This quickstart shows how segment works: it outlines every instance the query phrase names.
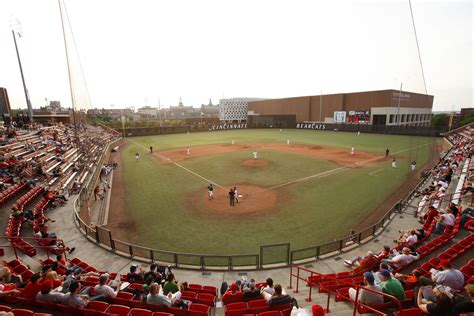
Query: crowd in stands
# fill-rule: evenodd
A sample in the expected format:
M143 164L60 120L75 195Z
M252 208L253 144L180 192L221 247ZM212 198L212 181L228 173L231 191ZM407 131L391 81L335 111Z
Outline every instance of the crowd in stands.
M309 281L314 286L318 286L323 291L335 287L340 300L358 301L362 303L386 310L391 299L381 293L390 295L398 299L405 308L414 308L414 315L421 315L421 312L430 315L467 315L474 312L474 305L472 299L474 295L474 261L472 260L460 270L452 267L451 261L458 255L468 250L474 243L472 232L474 211L469 207L463 210L459 205L462 199L472 202L472 179L474 175L471 160L474 149L472 137L454 137L454 147L433 170L431 175L433 180L427 187L418 193L421 198L417 211L422 227L399 231L399 235L394 241L398 245L391 249L387 245L377 256L370 250L365 257L360 256L343 262L347 266L353 268L350 277L361 275L359 292L356 287L343 284L336 285L330 277L318 276ZM466 238L453 245L439 256L413 270L408 274L401 274L402 270L437 248L452 240L459 230L464 228L468 234ZM421 244L431 236L436 238L426 245ZM458 184L451 184L455 178L460 180ZM371 312L363 309L359 307L359 312ZM457 177L461 173L467 175ZM446 210L441 208L446 204ZM452 190L454 194L447 194Z

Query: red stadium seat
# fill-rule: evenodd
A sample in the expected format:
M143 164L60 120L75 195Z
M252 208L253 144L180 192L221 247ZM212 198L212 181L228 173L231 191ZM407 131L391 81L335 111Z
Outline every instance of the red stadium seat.
M402 310L399 314L398 312L398 316L420 316L424 315L422 311L418 308L411 308L409 309Z
M153 316L174 316L173 314L164 312L155 312L154 311Z
M263 312L258 315L260 316L281 316L281 312L279 311L266 311L268 312Z
M190 291L196 292L198 293L202 292L202 285L196 284L189 284L188 289Z
M126 292L118 292L116 297L112 299L113 303L116 304L120 305L124 305L128 306L131 300L133 300L134 296L132 293Z
M92 310L102 312L106 311L109 306L109 304L105 302L97 301L92 301L88 303L87 308Z
M21 309L12 309L11 312L16 316L34 316L34 312L30 311L31 310Z
M202 288L202 292L204 293L211 294L215 296L217 295L217 288L213 286L203 286Z
M249 312L254 314L258 314L262 312L269 311L270 309L265 299L258 299L260 300L255 300L248 302L249 310Z
M121 305L119 305L111 304L106 311L108 313L113 314L117 314L121 316L126 316L128 315L130 311L130 307Z
M0 311L9 312L11 311L11 307L4 305L0 305Z
M131 309L129 314L127 315L130 316L152 316L153 314L153 312L149 310L143 309L133 308L135 309Z
M210 294L204 293L198 293L194 301L196 303L202 304L210 306L214 306L216 298L215 296Z
M192 303L189 307L188 311L188 315L191 316L206 316L210 314L210 312L211 308L209 306L201 304Z
M225 316L238 316L249 313L249 310L246 303L244 302L235 302L237 303L232 303L225 305Z

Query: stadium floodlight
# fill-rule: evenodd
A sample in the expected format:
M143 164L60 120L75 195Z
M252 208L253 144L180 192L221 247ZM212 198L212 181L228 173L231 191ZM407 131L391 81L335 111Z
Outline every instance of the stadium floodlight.
M11 15L10 20L10 25L11 29L18 61L21 76L22 80L26 102L28 110L28 113L30 121L33 121L33 111L28 92L24 76L20 57L16 38L17 36L21 38L23 34L22 33L22 28L20 23L18 19Z

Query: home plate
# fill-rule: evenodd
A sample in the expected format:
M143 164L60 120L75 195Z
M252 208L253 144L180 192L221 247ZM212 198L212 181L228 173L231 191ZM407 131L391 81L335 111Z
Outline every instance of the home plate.
M242 195L238 195L238 198L242 198L244 196Z

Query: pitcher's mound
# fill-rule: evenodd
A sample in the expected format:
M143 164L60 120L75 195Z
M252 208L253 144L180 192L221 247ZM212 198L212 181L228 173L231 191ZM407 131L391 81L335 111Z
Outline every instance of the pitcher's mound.
M275 204L278 195L273 191L270 190L266 191L259 187L248 185L237 185L237 189L239 197L235 202L235 206L230 206L230 202L228 196L229 191L232 186L225 189L219 188L215 188L214 193L214 200L209 200L207 196L204 196L206 206L219 212L237 214L254 213L262 211L271 207Z
M261 167L266 166L268 165L268 161L263 159L248 159L250 160L246 160L242 163L244 166L251 167Z

